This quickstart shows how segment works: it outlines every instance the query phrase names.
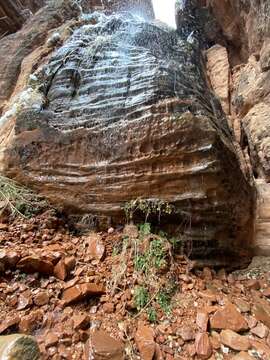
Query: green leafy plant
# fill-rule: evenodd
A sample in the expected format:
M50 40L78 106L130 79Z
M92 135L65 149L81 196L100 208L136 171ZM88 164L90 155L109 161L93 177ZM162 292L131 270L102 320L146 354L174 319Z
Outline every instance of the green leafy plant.
M133 316L138 317L142 312L146 313L150 322L157 323L158 319L157 306L161 309L164 314L169 315L171 311L171 301L173 294L169 288L168 283L171 275L167 278L165 290L161 274L172 269L173 264L171 251L172 246L167 237L166 233L153 234L151 230L151 224L146 221L138 226L138 232L136 231L129 236L122 239L120 254L118 263L112 274L113 281L109 285L112 291L116 290L118 291L127 286L131 287L134 286L133 295L133 303L138 312ZM131 219L135 211L139 210L146 213L146 219L150 212L158 212L164 208L169 213L173 210L164 203L160 202L134 200L126 205L126 213L129 220ZM132 277L126 278L127 268L130 272L130 264L133 264L133 272ZM130 233L128 228L126 234Z
M165 244L163 239L154 239L150 244L149 254L150 260L151 261L152 260L153 265L158 269L159 269L165 265L166 265L166 260L167 252L165 248Z
M148 319L151 323L156 323L157 321L157 313L154 307L150 307L147 309Z
M147 258L143 255L140 254L136 256L135 261L135 268L137 271L146 272L147 268L148 270L148 265Z
M143 223L145 224L140 224L139 227L139 231L141 236L149 235L151 232L151 224L149 223Z
M165 313L168 315L171 313L171 299L170 294L163 290L164 291L160 291L157 295L156 300L159 305L164 312Z
M117 245L113 247L112 256L116 256L120 254L121 252L121 250L118 245Z
M146 287L142 286L137 286L134 291L134 300L137 310L140 310L144 308L148 304L149 300L149 295L148 290Z
M166 245L166 240L161 238L153 238L155 239L150 239L148 249L142 253L137 254L135 258L135 267L137 271L140 271L146 273L144 274L150 273L151 269L158 270L165 266L166 266L167 262L166 260L168 247Z
M182 239L177 237L178 238L174 237L173 237L169 239L170 244L171 243L173 251L176 252L180 252L182 253L183 251L184 243Z

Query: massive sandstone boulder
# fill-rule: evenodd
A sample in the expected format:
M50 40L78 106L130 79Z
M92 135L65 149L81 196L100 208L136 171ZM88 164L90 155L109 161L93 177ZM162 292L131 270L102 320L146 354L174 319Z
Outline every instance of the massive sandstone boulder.
M169 205L170 214L166 214L166 223L172 223L175 231L187 243L192 241L195 254L205 255L217 248L230 249L249 242L252 209L252 191L238 160L237 151L226 119L219 102L209 89L198 43L159 23L144 20L138 15L126 12L106 15L102 12L82 15L75 21L76 10L66 1L55 10L63 16L49 24L46 20L46 32L41 30L45 13L42 9L31 22L12 38L6 37L0 44L0 59L4 60L4 53L16 48L18 39L28 37L31 29L34 38L38 37L38 41L29 41L27 50L22 46L23 55L18 59L17 51L12 58L16 73L8 74L9 64L0 72L0 79L6 87L6 92L1 89L0 98L4 103L13 90L13 96L3 107L1 122L1 163L4 173L45 195L53 202L70 212L91 214L99 223L105 218L117 222L124 218L123 206L134 199L143 199L152 203ZM46 42L47 29L63 24L63 19L71 21L67 30L66 23L52 33ZM55 8L51 6L46 11L54 12ZM17 64L24 59L21 68ZM16 74L22 69L18 80Z

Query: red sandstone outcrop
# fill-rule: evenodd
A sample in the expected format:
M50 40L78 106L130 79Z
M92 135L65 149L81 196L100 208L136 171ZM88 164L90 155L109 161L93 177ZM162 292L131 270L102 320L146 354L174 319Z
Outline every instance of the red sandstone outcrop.
M21 28L21 27L30 16L45 4L45 0L24 0L23 2L16 0L6 0L1 2L0 7L0 38L9 34L15 32Z
M124 217L123 207L128 202L138 198L172 205L171 218L165 222L187 222L191 224L189 230L183 229L183 236L187 243L193 241L199 253L212 251L216 247L233 249L233 242L248 241L250 225L252 190L241 168L227 121L217 100L213 98L207 87L197 47L191 48L189 43L164 27L157 24L145 22L133 15L91 16L74 19L79 13L79 9L67 1L55 7L51 5L39 11L26 26L12 38L8 37L2 40L0 56L4 65L1 69L0 78L3 83L0 92L2 107L13 91L12 101L6 106L2 117L1 142L2 165L4 172L49 197L51 201L71 211L91 213L94 221L118 221ZM11 61L4 55L11 52Z
M211 22L207 24L211 34L211 42L217 42L214 46L206 52L208 63L208 73L213 89L222 102L229 103L230 123L236 139L241 146L243 155L242 166L250 169L258 191L257 205L253 205L257 209L255 225L254 246L256 250L265 254L270 251L269 234L270 222L269 209L270 151L270 132L269 123L270 101L270 69L269 65L270 51L270 3L266 0L257 2L249 0L244 2L232 0L209 0L202 5L207 6L220 29L216 32L217 27L211 27ZM229 84L225 78L230 79Z

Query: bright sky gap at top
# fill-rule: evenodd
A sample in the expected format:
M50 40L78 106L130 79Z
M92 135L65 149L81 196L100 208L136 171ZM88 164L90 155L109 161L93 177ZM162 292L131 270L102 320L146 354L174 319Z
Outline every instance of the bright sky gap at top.
M154 8L156 19L157 19L165 23L174 28L176 28L175 17L175 0L152 0Z

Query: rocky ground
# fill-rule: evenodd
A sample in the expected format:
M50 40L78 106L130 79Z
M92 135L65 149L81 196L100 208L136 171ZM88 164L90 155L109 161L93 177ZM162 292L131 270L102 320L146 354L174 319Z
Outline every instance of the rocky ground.
M0 331L1 335L16 333L32 334L37 338L43 359L142 359L146 360L157 359L222 359L227 360L270 359L270 304L269 259L255 258L248 269L228 274L223 268L218 271L208 269L188 271L189 265L182 256L174 257L171 248L163 249L167 263L157 263L160 252L156 247L154 257L158 270L157 274L145 271L146 257L154 241L160 245L160 237L150 234L142 227L139 232L135 226L128 226L124 229L110 229L105 233L95 233L71 231L53 211L48 211L29 220L23 219L12 220L2 217L0 227ZM128 251L131 246L127 239L138 239L136 252ZM140 261L145 260L141 267L134 263L132 255L141 254ZM168 291L168 284L172 284L173 291ZM147 288L150 293L137 292Z

